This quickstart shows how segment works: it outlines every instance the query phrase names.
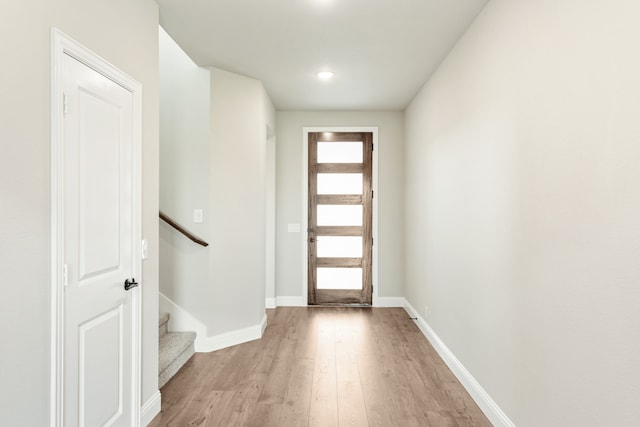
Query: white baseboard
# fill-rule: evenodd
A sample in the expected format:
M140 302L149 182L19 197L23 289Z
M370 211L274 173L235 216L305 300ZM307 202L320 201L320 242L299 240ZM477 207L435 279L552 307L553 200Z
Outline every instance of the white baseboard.
M515 425L481 386L434 331L409 302L405 300L404 308L410 316L417 319L416 323L418 327L454 374L494 426L501 427L515 427Z
M266 313L265 314L261 322L260 328L261 326L261 332L260 337L262 337L265 331L268 324Z
M304 307L308 306L306 299L306 297L298 296L278 296L276 299L276 305L272 307L270 305L270 298L266 302L267 308L284 307ZM402 297L373 297L373 307L404 307L405 303L405 299Z
M306 296L276 296L277 307L304 307L308 306Z
M389 308L398 307L405 307L405 299L402 297L375 297L374 295L373 302L373 307Z
M188 312L161 293L159 293L159 308L160 312L166 312L170 314L169 327L169 331L195 331L197 335L194 344L195 352L209 352L221 349L251 341L261 338L267 325L267 318L265 314L260 324L246 328L221 334L214 336L208 336L208 328Z
M155 416L160 413L161 409L161 394L159 390L157 390L152 397L143 404L141 408L141 414L140 425L145 427L149 425Z
M214 336L197 339L195 343L195 352L209 352L218 350L240 344L259 339L261 338L267 325L267 318L265 314L260 324L252 326L242 329L228 332Z
M276 308L277 306L277 299L275 298L266 298L265 301L265 308L270 309Z
M266 304L267 308L286 307L307 307L307 302L306 297L275 297L275 306L270 306L271 298L267 298ZM373 307L404 307L405 299L401 297L373 297Z
M170 314L169 325L169 331L195 331L197 335L196 339L207 336L207 327L187 311L178 305L163 294L159 292L159 312L165 312Z

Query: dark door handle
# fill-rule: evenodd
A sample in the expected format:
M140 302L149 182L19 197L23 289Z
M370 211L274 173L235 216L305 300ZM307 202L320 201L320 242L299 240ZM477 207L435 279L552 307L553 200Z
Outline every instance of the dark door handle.
M139 285L135 280L135 278L130 279L126 279L124 283L124 288L126 291L130 290L130 289L138 286Z
M314 243L315 242L315 238L311 237L309 240L310 243Z

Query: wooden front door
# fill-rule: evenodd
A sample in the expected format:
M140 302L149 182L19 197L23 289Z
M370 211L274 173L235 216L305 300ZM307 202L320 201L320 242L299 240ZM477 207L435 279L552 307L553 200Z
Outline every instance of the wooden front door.
M309 133L308 170L308 304L372 304L372 198L372 153L373 149L372 132L316 132Z

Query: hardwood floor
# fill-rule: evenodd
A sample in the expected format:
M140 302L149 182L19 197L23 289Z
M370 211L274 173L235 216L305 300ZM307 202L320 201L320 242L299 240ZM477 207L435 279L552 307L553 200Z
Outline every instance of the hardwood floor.
M304 426L438 426L492 426L403 309L389 308L297 307L268 310L268 326L262 339L211 353L197 353L162 389L162 411L149 426L261 426L293 427Z

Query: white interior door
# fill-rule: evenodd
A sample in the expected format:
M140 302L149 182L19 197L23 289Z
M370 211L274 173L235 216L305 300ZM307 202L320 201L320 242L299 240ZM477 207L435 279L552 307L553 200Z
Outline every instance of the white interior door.
M63 426L137 426L136 379L138 375L137 326L135 302L140 288L134 286L125 291L125 279L131 281L140 271L140 257L137 250L140 239L138 227L138 188L136 147L134 93L69 55L64 53L61 66L64 96L63 191L62 212L63 230L63 333L64 339L63 360Z

